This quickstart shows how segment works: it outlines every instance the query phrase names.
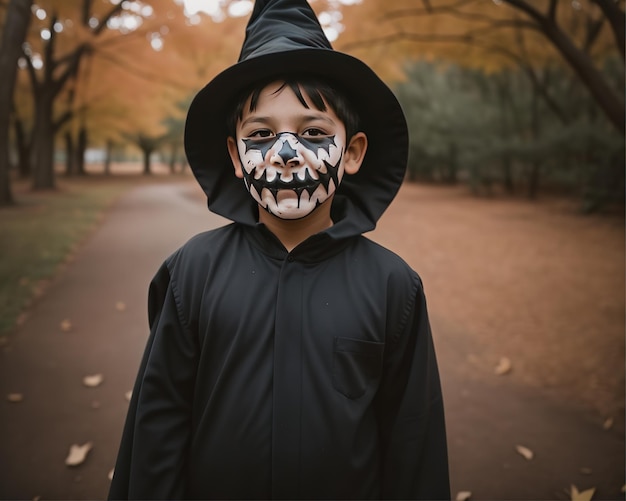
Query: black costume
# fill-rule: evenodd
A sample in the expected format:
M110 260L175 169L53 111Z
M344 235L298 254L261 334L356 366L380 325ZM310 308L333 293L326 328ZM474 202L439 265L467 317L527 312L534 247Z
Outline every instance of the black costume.
M226 91L223 82L265 56L250 55L256 39L263 48L273 43L273 33L282 35L275 57L312 54L309 62L336 58L330 47L285 49L285 29L271 28L281 18L298 44L303 30L319 38L320 27L305 1L271 0L255 4L240 61L202 90L191 107L187 120L186 149L194 173L209 197L210 208L234 221L231 225L197 235L165 261L151 284L149 299L150 336L136 382L109 497L113 499L301 499L450 498L442 397L423 290L419 277L398 256L360 235L371 228L398 191L406 164L406 127L402 113L392 93L359 61L344 55L346 67L332 80L347 90L350 70L364 72L359 84L376 93L362 119L372 147L360 172L341 183L332 205L333 227L311 237L289 252L264 225L257 223L257 209L223 153L227 131L206 113L208 102ZM221 137L221 149L211 143L214 134Z

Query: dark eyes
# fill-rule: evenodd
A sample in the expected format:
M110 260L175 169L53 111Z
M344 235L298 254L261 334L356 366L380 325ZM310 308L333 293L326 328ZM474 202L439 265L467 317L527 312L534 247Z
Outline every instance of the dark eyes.
M248 137L253 138L269 138L273 136L273 134L270 130L266 129L261 129L255 131L248 135Z
M246 136L250 138L261 139L267 139L275 136L275 134L270 130L268 129L260 129L252 132ZM302 132L301 136L306 137L313 137L318 138L324 137L328 135L326 132L318 128L311 127L307 129Z

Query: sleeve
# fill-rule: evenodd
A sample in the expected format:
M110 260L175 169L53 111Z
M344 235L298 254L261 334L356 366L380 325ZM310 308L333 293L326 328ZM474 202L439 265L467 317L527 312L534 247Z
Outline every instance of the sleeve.
M450 499L450 489L443 401L438 371L423 289L420 279L415 275L414 295L406 306L402 321L385 353L384 360L383 376L376 400L380 426L379 434L381 442L381 495L382 499L427 499L431 500Z
M180 316L179 299L168 268L165 263L159 270L150 285L148 306L150 334L135 383L108 498L113 499L182 499L185 493L185 472L191 433L191 413L198 354L197 342Z

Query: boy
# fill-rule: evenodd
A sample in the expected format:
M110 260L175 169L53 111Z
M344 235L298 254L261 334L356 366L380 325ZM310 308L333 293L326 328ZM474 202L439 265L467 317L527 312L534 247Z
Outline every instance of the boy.
M399 257L360 235L371 230L400 187L406 166L407 134L403 113L393 94L364 63L332 50L306 0L258 0L251 17L239 62L216 77L194 99L187 118L185 145L191 168L208 197L210 209L233 220L230 225L198 235L167 259L151 283L149 305L151 333L135 386L109 497L113 499L323 499L450 498L443 404L421 280Z

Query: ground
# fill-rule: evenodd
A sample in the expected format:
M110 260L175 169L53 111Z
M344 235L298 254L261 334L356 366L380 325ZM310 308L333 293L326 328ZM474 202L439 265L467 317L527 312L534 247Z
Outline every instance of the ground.
M405 184L399 197L384 216L373 236L398 252L419 272L425 283L431 315L445 319L472 340L473 351L466 356L472 373L491 373L501 357L508 357L512 363L511 380L548 392L554 396L591 409L623 426L624 416L624 326L625 312L624 215L580 215L574 202L550 197L533 202L523 199L474 197L463 187L443 187Z
M423 277L443 385L453 497L460 491L472 491L472 499L570 499L570 486L596 489L594 499L623 499L624 462L624 217L579 215L571 204L553 200L535 202L502 198L484 199L471 197L465 189L405 184L371 237L399 253ZM146 303L147 284L164 258L195 233L226 222L208 212L203 195L192 180L148 184L133 188L108 211L98 228L29 310L22 325L9 337L0 354L0 395L21 394L21 401L0 401L0 440L6 458L0 471L0 499L100 499L106 496L128 403L125 395L132 386L147 336ZM94 444L85 462L70 468L64 462L71 444ZM511 359L511 371L499 376L493 371L502 356ZM104 382L95 387L84 386L83 377L102 373ZM533 451L533 459L523 458L518 445Z

